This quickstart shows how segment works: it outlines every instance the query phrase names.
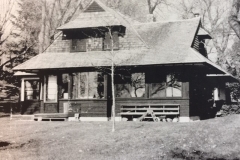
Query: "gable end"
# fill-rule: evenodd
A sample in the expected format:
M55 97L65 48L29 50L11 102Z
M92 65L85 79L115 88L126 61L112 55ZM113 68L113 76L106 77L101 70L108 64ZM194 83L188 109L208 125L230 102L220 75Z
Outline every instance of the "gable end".
M105 12L105 11L98 3L94 1L84 12Z

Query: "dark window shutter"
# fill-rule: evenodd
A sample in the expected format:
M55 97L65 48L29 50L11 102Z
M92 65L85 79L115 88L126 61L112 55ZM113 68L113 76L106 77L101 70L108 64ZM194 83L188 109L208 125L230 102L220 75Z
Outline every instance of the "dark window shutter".
M104 50L111 50L112 48L111 36L110 35L107 31L105 34L104 43L103 41L104 45ZM113 45L113 49L115 50L119 49L119 39L118 32L114 32L112 33Z
M73 39L72 42L72 50L70 51L75 52L86 52L87 50L87 42L86 44L87 40L85 39L80 39L82 40L77 39Z
M119 50L119 39L118 32L113 32L112 36L113 38L113 46L114 44L113 49L117 50L118 48Z
M102 49L106 50L110 50L112 48L110 47L111 41L110 35L107 31L105 34L104 42L102 43L104 43L103 47L105 47Z

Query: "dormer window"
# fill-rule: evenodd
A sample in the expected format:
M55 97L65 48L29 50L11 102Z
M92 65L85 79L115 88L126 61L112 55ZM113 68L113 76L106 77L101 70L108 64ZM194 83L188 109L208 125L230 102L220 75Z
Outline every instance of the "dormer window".
M90 36L88 37L84 37L83 39L83 35L80 36L78 36L82 38L72 37L71 52L78 52L97 51L108 51L112 49L112 39L113 41L113 50L118 50L119 48L119 33L117 32L112 32L111 36L108 31L103 35L92 35L86 32L84 33Z
M112 41L110 40L113 40L113 50L118 50L119 48L119 37L118 32L113 32L110 36L110 34L111 33L107 32L106 31L104 40L103 44L104 42L103 50L111 50L112 48Z

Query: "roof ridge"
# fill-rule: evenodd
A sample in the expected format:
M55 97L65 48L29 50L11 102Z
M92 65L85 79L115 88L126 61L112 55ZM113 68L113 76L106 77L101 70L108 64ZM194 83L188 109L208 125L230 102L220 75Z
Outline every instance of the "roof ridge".
M85 12L95 1L99 6L100 4L100 8L101 6L105 11L106 7L103 3L98 0L91 0L87 6L83 9L81 13Z
M184 22L196 20L200 20L202 18L196 17L194 18L188 19L174 20L164 21L150 22L141 22L138 24L132 24L135 25L143 25L146 24L144 25L151 24L156 24L163 23L167 23L172 22L170 23L179 22Z

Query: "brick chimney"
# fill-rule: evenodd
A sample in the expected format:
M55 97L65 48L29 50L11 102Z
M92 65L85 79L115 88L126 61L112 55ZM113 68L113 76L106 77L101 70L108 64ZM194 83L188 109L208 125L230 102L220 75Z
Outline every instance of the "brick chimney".
M198 13L194 13L194 17L199 17L201 15Z

